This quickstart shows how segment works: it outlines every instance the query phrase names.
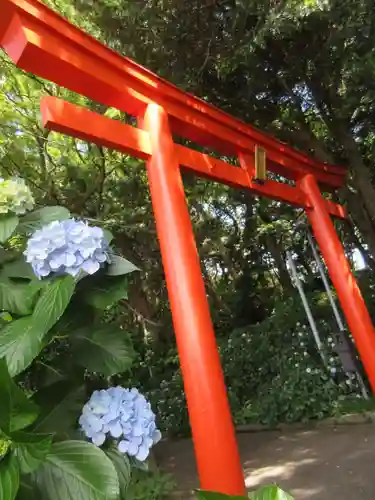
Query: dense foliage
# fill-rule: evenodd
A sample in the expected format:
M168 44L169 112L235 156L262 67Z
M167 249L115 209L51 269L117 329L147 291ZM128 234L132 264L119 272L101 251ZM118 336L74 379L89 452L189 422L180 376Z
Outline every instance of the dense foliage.
M144 166L139 160L43 129L39 121L39 99L46 94L58 96L131 124L132 117L90 101L16 69L4 54L0 54L0 176L0 213L8 222L1 222L0 277L0 357L6 358L1 375L7 394L19 386L40 405L41 416L56 404L62 416L33 421L27 409L22 429L32 424L40 433L55 433L55 439L74 438L80 413L93 391L117 385L137 388L150 400L162 432L189 433L189 428L181 375ZM336 225L352 263L359 250L367 266L356 272L372 314L374 301L375 239L375 206L373 80L375 15L370 0L271 0L148 1L119 0L47 0L49 4L101 40L186 89L316 157L348 166L348 186L334 196L349 207L349 222ZM289 422L321 418L339 411L346 397L357 398L360 394L356 382L344 376L332 376L330 368L339 367L333 343L336 326L303 233L291 232L300 212L288 206L185 175L184 181L234 418L238 424ZM70 270L82 264L80 260L62 261L54 253L44 255L39 246L64 231L68 218L103 228L107 243L119 257L111 257L113 267L127 259L142 270L125 277L104 275L107 247L95 247L95 259L85 269L98 272L77 281L70 274L50 279L56 269ZM284 259L287 247L292 250L329 358L329 368L322 364ZM148 498L159 484L161 493L171 489L169 479L152 472L136 471L132 485L134 498ZM40 442L40 456L32 458L32 463L40 465L53 445L61 458L61 445L44 436ZM22 255L34 230L55 221L62 222L29 244L29 255ZM51 485L50 461L41 468L45 483ZM38 281L24 257L31 263L43 279ZM4 449L12 449L8 437L4 441ZM15 466L10 465L12 477L18 477ZM26 453L31 446L18 443ZM31 198L21 190L31 188ZM11 424L7 416L0 427Z
M0 198L5 200L0 221L1 260L0 289L1 315L0 342L0 388L1 400L0 423L1 452L0 461L0 494L8 500L32 496L65 500L97 498L118 500L125 495L130 480L132 463L144 462L148 457L150 448L161 438L149 402L135 389L127 390L120 387L96 390L86 402L94 386L105 387L111 383L111 376L129 370L134 354L131 339L117 320L109 320L106 316L106 309L126 297L127 274L137 270L136 266L114 252L110 245L113 235L96 226L89 226L86 222L72 219L67 208L56 206L34 207L34 198L24 181L16 178L0 181ZM78 422L84 432L79 431Z
M360 391L356 380L342 375L332 376L341 366L334 348L334 339L331 333L335 331L335 325L324 293L317 292L309 296L310 303L315 305L316 318L319 323L329 363L328 370L323 364L308 326L304 323L304 311L295 296L280 304L269 318L260 324L232 330L228 335L222 336L218 339L232 412L237 424L262 424L273 426L279 423L305 422L335 415L346 409L348 397L360 398ZM163 352L145 348L141 353L142 360L131 373L132 380L138 379L154 406L157 406L163 430L173 434L189 434L188 417L177 353L175 347ZM151 369L153 377L149 376Z

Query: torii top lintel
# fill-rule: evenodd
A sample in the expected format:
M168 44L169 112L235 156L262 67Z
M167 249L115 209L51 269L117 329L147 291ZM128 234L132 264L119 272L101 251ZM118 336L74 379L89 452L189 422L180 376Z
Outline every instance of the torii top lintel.
M218 152L231 155L253 154L256 144L266 150L268 170L290 179L296 180L311 172L322 187L332 191L345 183L346 168L319 162L287 146L234 118L202 100L184 92L131 60L116 53L70 23L64 18L37 0L0 0L0 44L19 67L98 102L138 116L143 114L148 104L153 102L163 106L169 116L173 133L213 148Z

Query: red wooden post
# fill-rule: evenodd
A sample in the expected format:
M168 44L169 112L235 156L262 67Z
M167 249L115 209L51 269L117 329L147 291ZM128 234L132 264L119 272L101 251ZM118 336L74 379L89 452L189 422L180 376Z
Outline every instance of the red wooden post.
M245 491L244 480L219 357L212 324L194 236L174 145L168 122L168 117L163 108L155 104L150 104L145 114L144 125L150 136L152 155L147 165L151 196L171 306L194 443L201 488L231 495L243 495Z
M355 341L374 394L375 394L375 331L365 303L347 260L343 249L315 179L312 174L307 174L300 182L300 186L307 196L313 208L306 211L317 241L327 266L331 278L336 290L350 330Z

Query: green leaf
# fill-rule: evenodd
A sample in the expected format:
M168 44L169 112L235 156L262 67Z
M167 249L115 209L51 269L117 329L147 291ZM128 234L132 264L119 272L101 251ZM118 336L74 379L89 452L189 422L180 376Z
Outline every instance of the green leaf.
M55 324L61 317L69 303L74 292L76 283L73 277L68 276L57 279L47 285L42 292L42 293L36 304L33 314L33 322L39 329L43 337Z
M105 451L107 455L110 459L114 465L118 475L120 490L121 498L126 498L127 489L131 479L131 467L130 462L127 456L120 453L117 449L113 448Z
M130 368L134 355L133 348L125 332L119 328L109 324L97 329L84 330L77 336L72 339L76 363L92 372L98 372L106 376L111 376L117 373L123 372Z
M7 279L0 281L0 310L23 316L31 314L36 294L39 290L31 285L31 283L16 283L13 281Z
M22 278L31 280L35 280L37 279L30 264L23 258L17 260L10 262L4 265L1 273L3 277L10 278Z
M16 229L19 222L19 218L16 216L8 216L4 218L0 218L0 243L2 243L8 240L15 230Z
M29 213L22 217L18 230L24 234L28 234L34 231L51 222L65 220L70 218L70 214L69 210L64 207L56 206L46 206Z
M86 394L83 386L77 387L72 387L71 382L61 381L47 387L37 392L34 397L35 402L40 406L40 412L39 417L33 426L33 430L38 432L45 433L54 432L61 436L69 436L77 427L77 420L83 406L86 401Z
M12 389L12 410L10 426L10 431L14 432L25 428L32 424L37 418L39 413L39 409L31 399L27 397L21 388L20 389L15 383Z
M143 472L147 472L150 470L148 461L140 461L138 460L134 457L130 457L129 460L130 464L132 469L135 469Z
M16 500L39 500L40 496L37 490L36 486L32 481L32 477L33 476L29 475L27 476L23 476L20 485L17 495Z
M9 435L12 432L23 428L34 422L38 414L38 409L35 405L17 385L10 376L6 362L3 357L0 361L0 400L1 404L0 417L0 428L4 433Z
M3 264L14 259L16 254L15 254L14 250L7 250L1 247L0 248L0 264Z
M11 433L13 454L17 461L21 474L27 474L33 472L41 465L50 450L52 443L52 434L32 434L24 432Z
M270 485L262 488L254 492L249 493L249 499L254 500L293 500L293 497L286 493L277 486L275 485Z
M14 376L18 374L28 367L41 350L43 348L41 331L37 329L32 321L31 317L25 317L12 322L0 331L0 357L5 357L7 362L10 375Z
M91 444L79 441L66 441L52 445L51 451L46 460L36 473L37 482L43 499L54 500L118 500L120 492L119 481L115 467L102 450Z
M0 500L14 500L16 496L19 486L19 472L16 460L10 455L0 462Z
M117 119L121 118L122 114L122 112L115 108L108 108L104 114L105 116L113 119Z
M221 493L206 491L198 490L197 493L196 491L198 500L244 500L247 498L243 496L230 495L226 495Z
M112 233L112 232L107 229L102 229L104 234L104 237L108 245L110 244L114 237Z
M110 256L111 260L111 264L107 267L107 274L111 276L117 276L121 275L128 274L135 271L139 271L140 269L130 262L122 257L117 255L111 254Z
M0 429L6 434L8 434L10 429L12 406L11 388L14 383L9 375L9 374L6 362L4 359L0 359L0 399L1 403L0 418Z
M42 366L40 366L40 379L39 388L41 389L61 381L69 379L70 377L69 368L68 370L66 366L64 371L61 367L54 366L54 361L56 364L56 360L52 359L50 364L43 362ZM63 359L66 360L66 357L71 355L67 352L62 355L58 357L59 364Z
M104 310L119 301L119 300L127 298L127 278L121 277L106 277L106 279L89 290L84 296L84 301L88 304L100 310Z

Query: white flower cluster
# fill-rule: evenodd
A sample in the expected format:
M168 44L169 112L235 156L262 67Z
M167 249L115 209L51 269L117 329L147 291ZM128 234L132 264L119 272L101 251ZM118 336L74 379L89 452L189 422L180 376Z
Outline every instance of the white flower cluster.
M6 180L0 177L0 214L5 214L12 213L18 215L24 214L34 208L35 201L30 190L23 179L19 178L14 178Z

